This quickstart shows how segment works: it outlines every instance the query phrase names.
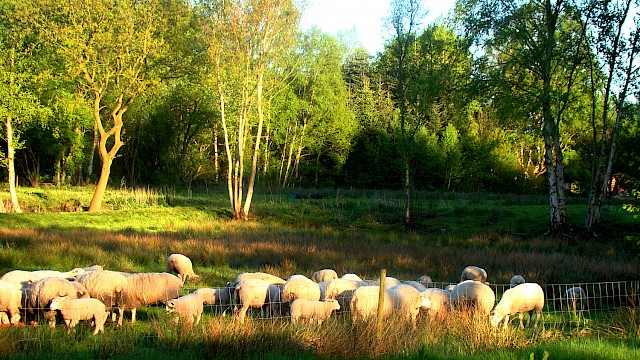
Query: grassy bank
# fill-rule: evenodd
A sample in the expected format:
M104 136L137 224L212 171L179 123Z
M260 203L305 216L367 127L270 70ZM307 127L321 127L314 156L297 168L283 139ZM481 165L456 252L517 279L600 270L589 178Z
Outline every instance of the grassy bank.
M492 283L507 283L516 272L536 283L561 283L639 280L638 245L624 238L640 234L640 225L616 203L607 207L600 237L594 238L577 229L563 237L543 236L549 211L544 197L482 194L416 193L413 210L415 225L411 233L401 231L402 195L393 192L313 191L323 199L291 199L290 194L264 191L255 197L252 221L231 222L224 192L181 193L175 190L118 190L108 193L105 212L61 212L70 201L78 211L90 201L91 189L21 189L19 196L28 212L21 214L0 214L0 274L13 269L65 269L96 264L118 271L163 271L165 256L176 251L191 257L200 279L188 287L219 287L243 271L265 271L285 278L297 272L309 276L318 269L332 267L339 273L356 273L366 278L375 278L383 267L391 277L414 279L425 273L440 282L456 282L464 266L472 264L486 268ZM92 337L87 329L79 328L78 333L67 336L62 329L19 327L0 330L0 343L13 345L0 349L0 357L27 358L161 358L288 358L365 357L428 358L528 359L532 352L537 360L547 350L553 358L599 358L638 358L638 316L634 310L621 310L614 325L568 330L546 329L506 332L490 331L484 322L476 323L452 316L445 324L422 318L416 330L399 323L390 325L384 341L376 341L373 327L356 327L345 321L310 329L291 326L285 321L254 320L247 326L236 325L230 317L205 316L203 323L194 330L167 324L162 309L152 308L141 311L142 321L119 328L108 326L105 336ZM568 210L570 223L580 224L585 214L581 199L572 199Z

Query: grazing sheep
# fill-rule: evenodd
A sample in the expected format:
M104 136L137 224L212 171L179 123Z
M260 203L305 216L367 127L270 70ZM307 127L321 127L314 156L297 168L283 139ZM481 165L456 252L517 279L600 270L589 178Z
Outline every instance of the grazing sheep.
M331 269L323 269L317 271L312 275L311 280L318 283L323 282L330 282L330 281L338 278L338 275L335 270Z
M100 300L91 298L72 299L66 296L62 297L55 297L51 302L50 307L52 311L59 310L65 322L68 334L72 331L80 320L94 320L95 324L95 329L92 335L95 335L99 332L104 333L104 325L109 313L106 309L106 307Z
M445 290L434 288L430 288L422 291L426 298L430 300L431 304L427 311L428 315L435 317L436 319L443 320L450 307L450 292Z
M473 280L481 282L486 283L487 277L487 272L482 268L475 266L468 266L462 271L461 278L460 282L463 282L467 280Z
M475 309L480 314L484 316L489 315L495 304L496 299L494 291L487 285L479 281L467 280L457 284L451 292L450 299L451 306L456 309L471 307Z
M350 311L350 303L352 298L355 291L358 287L362 286L363 283L358 281L343 279L333 279L327 286L325 293L325 299L336 299L340 306L339 312L346 312Z
M201 288L194 291L194 293L201 297L203 303L207 305L211 305L215 306L218 310L220 314L224 314L231 303L231 298L234 288L226 287L217 289L209 288Z
M514 275L510 280L510 287L512 288L518 285L526 283L526 282L523 276L519 275Z
M356 281L361 282L363 281L358 275L350 273L346 274L344 274L344 275L340 277L340 279Z
M135 317L137 308L142 306L155 305L161 303L166 303L166 301L177 298L183 282L176 276L168 273L135 273L126 275L127 283L122 292L122 302L118 307L119 316L118 321L118 326L122 325L124 310L131 310L131 322L135 323L136 319Z
M0 313L3 314L6 312L7 312L10 318L7 317L8 323L15 325L19 323L20 319L20 315L19 310L22 305L22 292L19 286L12 283L6 281L0 280ZM5 313L5 318L7 315Z
M427 288L429 288L433 287L433 282L431 277L427 275L422 275L418 280L418 282Z
M377 314L378 309L380 286L361 286L354 293L350 305L352 316L354 322L361 321L365 321L368 319L374 318ZM382 314L383 317L387 317L392 313L393 307L393 300L387 291L384 292L384 302Z
M127 287L127 278L121 273L107 270L105 271L93 271L85 273L77 277L78 282L86 287L88 293L91 298L95 298L101 301L109 308L117 307L118 304L122 302L122 291Z
M200 277L194 273L193 268L192 262L187 256L180 254L175 253L170 255L169 255L166 261L166 273L177 273L179 279L184 283L188 279L195 280Z
M47 319L50 327L55 327L55 312L49 308L50 301L56 297L65 296L70 299L83 298L89 297L87 289L79 283L74 281L70 281L64 278L56 277L47 277L39 280L31 284L26 292L27 294L26 303L31 313L35 313L42 310L45 319Z
M182 296L176 299L171 299L166 302L165 310L170 314L174 314L174 322L178 323L181 319L190 325L197 325L200 321L203 310L203 303L202 298L197 294L194 293Z
M402 282L402 284L409 285L421 292L427 289L427 287L418 281L414 281L410 280L412 281L406 281Z
M534 327L537 327L545 301L544 293L540 285L533 283L524 283L507 290L503 294L500 301L490 313L492 325L495 327L504 319L504 329L508 326L510 315L519 314L520 322L520 328L524 328L523 321L523 314L528 313L527 326L529 326L531 317L529 312L535 310L536 312L536 319Z
M285 285L286 280L274 275L262 272L255 272L251 273L244 273L240 274L236 277L235 282L238 283L246 279L259 279L270 283L276 285Z
M587 307L587 299L585 291L580 287L573 287L566 290L566 291L562 297L562 301L563 307L572 311L575 313L584 311Z
M322 322L330 317L332 312L340 309L339 303L335 300L327 300L323 301L317 300L297 299L292 302L290 312L291 310L291 318L293 323L297 323L301 319L313 321L316 320L319 326Z
M239 310L236 311L236 315L241 323L243 323L246 316L246 313L249 308L260 308L264 307L269 296L270 285L274 285L264 280L258 279L253 279L249 278L241 281L235 286L235 298L241 306Z
M290 302L297 299L320 300L321 294L320 288L317 283L303 276L298 276L294 275L287 280L282 290L282 302Z
M389 289L390 288L397 285L400 285L402 282L396 278L387 276L386 278L385 276L385 288ZM379 286L381 281L381 279L379 278L375 280L372 285L375 286Z
M400 316L406 320L410 320L415 325L419 313L421 308L428 309L431 305L431 301L426 296L411 285L401 284L391 287L388 291L393 301L394 309Z

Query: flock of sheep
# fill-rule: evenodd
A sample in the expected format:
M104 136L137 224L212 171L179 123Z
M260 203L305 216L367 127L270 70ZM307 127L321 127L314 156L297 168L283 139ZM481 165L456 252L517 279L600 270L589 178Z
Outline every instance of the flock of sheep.
M205 303L225 310L231 308L235 317L243 324L250 308L260 308L270 317L289 315L293 324L302 321L321 323L335 312L348 312L355 323L376 317L378 313L379 299L383 299L381 314L385 317L395 314L415 324L418 314L442 318L453 309L469 309L489 318L492 325L497 326L502 322L506 328L511 315L519 314L520 328L524 327L523 315L535 312L536 316L534 327L538 324L545 301L543 289L537 283L526 283L522 276L516 275L511 280L511 288L504 292L496 306L496 295L488 284L486 270L475 266L468 266L462 271L460 283L441 289L433 287L431 278L425 275L414 281L401 281L392 277L370 281L353 274L346 274L340 277L333 269L318 270L310 279L303 275L294 275L287 279L260 272L240 274L223 288L200 288L189 294L179 296L185 281L197 279L190 258L180 254L171 254L167 259L165 273L127 273L105 270L100 266L77 268L67 272L47 270L31 271L13 270L0 277L0 319L3 324L19 324L22 314L29 316L42 315L53 328L59 313L69 333L80 320L93 320L95 327L93 334L104 331L104 324L109 317L121 327L125 311L131 311L131 321L135 323L137 307L163 304L173 320L193 324L199 324ZM586 294L581 287L567 289L563 297L563 303L575 312L586 307ZM532 317L528 315L527 326Z

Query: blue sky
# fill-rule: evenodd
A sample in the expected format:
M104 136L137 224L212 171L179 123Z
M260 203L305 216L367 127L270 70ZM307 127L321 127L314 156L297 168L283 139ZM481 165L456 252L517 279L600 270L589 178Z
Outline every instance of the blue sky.
M315 25L325 32L334 35L340 33L346 36L352 42L359 42L372 54L382 50L386 34L383 27L384 19L388 14L390 0L307 0L307 6L301 21L301 29L306 30ZM455 0L425 0L425 4L429 10L427 17L423 22L425 24L430 23L454 7Z

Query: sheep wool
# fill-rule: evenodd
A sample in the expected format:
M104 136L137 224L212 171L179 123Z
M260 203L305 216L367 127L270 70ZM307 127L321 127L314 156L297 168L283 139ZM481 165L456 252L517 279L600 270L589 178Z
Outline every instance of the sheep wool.
M318 283L323 282L329 282L333 280L338 278L337 272L335 270L331 269L323 269L317 271L312 275L311 280Z
M469 308L473 309L480 314L484 316L489 315L495 304L496 299L494 291L487 285L479 281L471 280L466 280L455 286L451 292L450 299L451 306L457 309L465 309Z
M0 313L7 317L7 322L13 325L18 324L20 320L20 315L19 311L22 301L22 292L19 286L6 281L0 280ZM8 313L8 316L4 313Z
M175 253L170 255L169 255L166 261L166 273L177 273L179 279L184 283L188 279L195 280L200 277L194 273L193 268L192 261L187 256L180 254Z
M103 302L106 306L110 308L115 306L122 301L122 292L127 285L127 278L121 273L113 271L91 271L79 276L77 281L86 287L90 297L95 298Z
M510 315L519 314L520 322L520 328L524 328L523 321L523 316L526 312L528 316L527 321L527 326L529 326L531 317L529 311L536 311L536 319L534 327L537 327L545 301L544 292L540 285L536 283L524 283L507 290L502 296L500 301L491 312L491 322L493 326L497 326L500 322L504 320L504 329L508 326Z
M440 289L434 288L430 288L423 291L423 293L427 299L429 299L431 303L427 311L428 315L437 318L435 319L443 320L450 307L450 292Z
M125 310L131 310L131 322L135 323L135 316L137 307L159 304L178 297L183 282L176 276L168 273L133 273L135 274L125 275L127 282L126 286L122 292L122 302L118 308L119 315L118 322L118 326L122 326L123 315Z
M50 308L54 311L59 310L66 324L67 332L69 333L73 330L78 322L82 320L94 320L95 324L95 329L92 335L95 335L99 332L104 334L104 325L109 313L106 309L106 306L99 300L91 298L73 299L66 297L56 297L51 302Z
M166 302L165 310L170 314L174 314L174 322L178 323L181 319L186 323L192 325L197 325L200 321L203 310L203 302L201 297L196 294L189 294Z
M431 301L426 296L411 285L401 284L391 287L388 291L393 300L394 309L400 316L406 320L410 320L414 325L421 308L428 309L431 305Z
M303 276L298 276L294 275L288 279L284 285L282 292L282 302L290 302L297 299L320 300L321 294L321 290L317 283Z
M295 299L291 305L291 319L293 323L297 323L301 319L312 321L316 321L319 325L331 316L332 312L340 309L339 303L335 300L325 300L325 301L301 299Z
M526 283L526 282L523 276L519 275L514 275L510 280L510 287L512 288L518 285Z
M475 266L467 266L461 274L461 278L460 282L463 282L467 280L473 280L481 282L486 282L488 276L486 270L482 268Z
M269 293L270 285L274 285L264 280L258 279L246 279L239 282L235 287L235 297L241 306L239 310L236 311L236 315L240 322L240 323L244 323L247 312L249 308L262 308L266 303Z
M238 283L246 279L259 279L265 281L275 285L285 285L286 280L274 275L262 272L255 272L251 273L244 273L240 274L236 277L235 282Z
M427 289L427 287L418 281L417 281L409 280L411 281L406 281L402 282L402 284L409 285L413 287L417 290L421 292Z
M65 296L70 299L83 298L89 297L87 289L79 283L70 281L64 278L54 277L49 277L38 280L30 285L27 291L28 295L26 301L28 307L31 313L35 313L42 310L45 319L47 319L50 327L55 327L55 311L50 310L49 305L50 301L56 297Z
M352 316L354 322L361 321L365 321L376 316L378 309L380 286L361 286L354 293L350 305ZM393 300L387 291L385 291L383 299L384 304L382 313L383 317L387 317L392 313L393 307Z

